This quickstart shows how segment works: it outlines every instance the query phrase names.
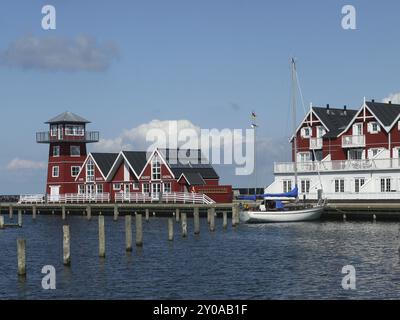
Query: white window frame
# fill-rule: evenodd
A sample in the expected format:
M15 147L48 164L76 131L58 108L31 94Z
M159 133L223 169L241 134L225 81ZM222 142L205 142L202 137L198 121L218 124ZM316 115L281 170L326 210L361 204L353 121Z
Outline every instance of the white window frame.
M59 145L55 146L53 146L53 151L52 156L55 157L60 157L61 153L61 149ZM58 150L58 152L54 152L57 150Z
M382 177L380 178L380 182L381 192L384 193L391 192L392 184L392 179L389 177Z
M80 146L72 145L70 147L70 156L73 157L80 157L81 155L81 148ZM79 154L74 155L72 151L73 149L74 148L78 148L79 150Z
M286 193L292 191L292 180L283 180L283 192Z
M53 166L52 169L52 177L54 178L58 178L60 174L59 166Z
M120 191L121 189L122 184L120 183L114 183L113 186L113 190L116 191Z
M324 127L322 126L317 126L316 129L317 134L317 138L322 138L326 133L326 131Z
M84 126L80 125L66 125L65 128L65 135L68 136L84 136Z
M303 127L301 130L301 137L307 139L307 138L311 138L312 136L312 128L310 127ZM308 134L306 134L306 131L308 131Z
M297 154L298 158L298 162L303 163L311 162L312 160L311 156L311 152L307 151L308 152L298 152ZM306 157L307 158L305 162L303 158L304 157Z
M148 183L143 183L142 186L142 193L147 194L151 193L150 192L150 184Z
M374 134L378 134L380 131L380 127L378 122L374 121L372 122L370 122L368 126L369 126L369 133ZM376 130L374 130L374 125L376 125Z
M95 180L95 167L94 162L90 159L89 159L86 165L86 180L89 182L94 182Z
M344 193L345 191L345 179L341 178L338 178L334 179L334 189L335 193Z
M81 184L79 185L78 186L78 194L85 194L85 185Z
M157 156L156 156L152 159L151 168L151 174L152 180L157 181L161 180L161 161L159 157Z
M354 189L355 193L359 193L361 188L365 185L365 183L366 179L363 177L358 177L360 178L355 178L354 183L355 183L354 186L355 188Z
M310 186L311 184L310 179L301 179L300 183L301 189L301 193L304 194L309 194L310 192Z
M96 184L95 191L96 189L96 194L103 194L104 192L104 185L102 184Z
M363 124L362 122L358 122L358 123L353 124L352 129L352 135L355 136L362 136L363 134ZM355 134L355 128L360 128L360 130L359 134Z
M171 193L172 191L172 186L171 182L166 182L164 183L163 184L163 193ZM166 186L169 186L167 189ZM167 190L168 188L168 192Z
M71 177L76 177L78 176L81 169L81 167L79 166L71 166ZM73 173L74 169L77 169L77 173L74 175Z
M132 190L139 190L139 183L137 182L133 182L132 185Z

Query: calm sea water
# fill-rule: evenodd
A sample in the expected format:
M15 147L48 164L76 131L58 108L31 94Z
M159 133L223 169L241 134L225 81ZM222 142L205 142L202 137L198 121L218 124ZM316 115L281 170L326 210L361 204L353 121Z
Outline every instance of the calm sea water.
M222 230L222 219L217 219L217 231L213 233L208 232L206 219L201 219L201 235L193 236L193 219L188 219L188 239L181 238L179 225L175 223L175 237L172 243L167 242L167 218L151 218L149 223L144 223L144 247L129 254L125 252L124 218L114 223L111 217L106 217L106 259L98 258L98 226L96 216L90 221L78 216L68 217L67 221L71 229L72 267L64 267L62 263L62 228L63 222L59 216L38 216L37 222L33 222L30 216L25 216L23 228L0 230L0 299L195 299L311 299L400 298L399 223L346 222L329 222L259 225L241 225L235 229ZM17 278L16 249L16 240L19 236L27 240L27 278L23 281ZM57 289L45 291L41 286L41 270L43 265L54 265L57 271ZM341 270L344 265L353 265L357 271L357 289L353 291L344 291L341 285L342 277Z

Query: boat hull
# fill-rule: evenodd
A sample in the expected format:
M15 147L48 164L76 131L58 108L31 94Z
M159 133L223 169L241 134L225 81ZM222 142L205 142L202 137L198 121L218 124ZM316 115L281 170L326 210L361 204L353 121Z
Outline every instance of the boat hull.
M244 211L240 212L240 221L246 223L272 223L293 222L312 221L319 220L323 212L324 208L322 205L317 207L309 208L309 209L289 211Z

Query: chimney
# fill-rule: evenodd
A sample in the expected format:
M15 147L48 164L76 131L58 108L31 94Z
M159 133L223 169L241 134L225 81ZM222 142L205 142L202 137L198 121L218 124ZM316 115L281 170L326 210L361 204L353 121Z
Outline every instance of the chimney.
M347 115L347 105L344 105L343 111L344 110L343 114L346 115Z
M372 103L375 103L375 101L376 100L372 99Z
M328 103L326 106L327 114L331 113L330 112L330 106Z
M387 102L390 104L392 104L392 101Z

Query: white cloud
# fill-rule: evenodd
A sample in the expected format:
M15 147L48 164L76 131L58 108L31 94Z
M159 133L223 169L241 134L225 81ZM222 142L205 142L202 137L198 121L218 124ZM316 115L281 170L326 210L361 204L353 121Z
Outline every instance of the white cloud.
M75 38L70 38L58 36L41 37L31 36L25 36L9 44L8 48L0 53L0 64L7 66L25 69L33 69L51 71L105 71L118 56L118 48L112 43L100 43L93 37L83 36L79 36Z
M7 164L6 169L11 171L24 170L40 170L45 169L47 168L47 164L43 162L39 162L30 160L27 160L16 158L12 160Z
M395 104L400 104L400 92L398 93L393 93L391 94L387 97L383 99L383 102L388 103L390 101Z

